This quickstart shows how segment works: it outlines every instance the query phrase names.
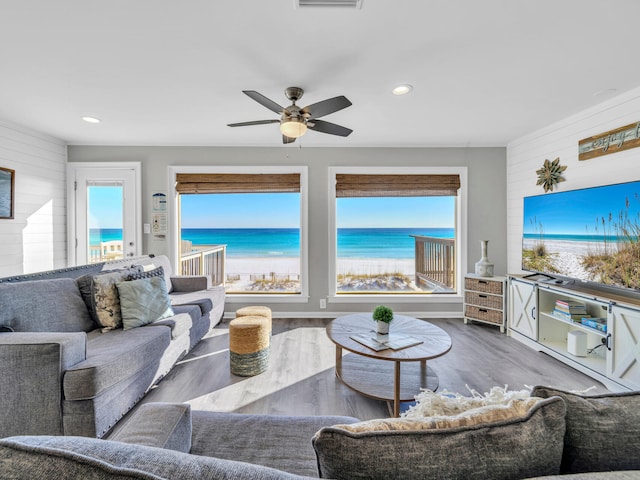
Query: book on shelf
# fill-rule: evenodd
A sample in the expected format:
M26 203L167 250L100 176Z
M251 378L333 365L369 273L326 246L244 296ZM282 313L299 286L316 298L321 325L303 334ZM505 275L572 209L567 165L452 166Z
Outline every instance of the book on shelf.
M577 314L566 312L565 312L556 308L550 314L555 317L560 319L572 321L580 323L582 319L590 317L586 312L583 314Z
M381 335L377 336L373 331L372 333L356 334L351 335L350 338L370 348L375 351L380 351L388 349L398 350L423 343L423 341L409 335L403 334L397 334Z
M586 305L582 303L578 302L567 303L566 301L556 300L555 306L555 310L569 314L587 314Z
M607 329L606 318L598 318L584 317L581 319L581 323L586 326L597 330L606 333Z

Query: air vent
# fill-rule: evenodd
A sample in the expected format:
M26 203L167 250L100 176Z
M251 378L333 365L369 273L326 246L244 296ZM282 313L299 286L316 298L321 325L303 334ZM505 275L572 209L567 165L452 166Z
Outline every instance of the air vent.
M315 7L338 8L346 8L361 9L363 0L294 0L295 8L311 8Z

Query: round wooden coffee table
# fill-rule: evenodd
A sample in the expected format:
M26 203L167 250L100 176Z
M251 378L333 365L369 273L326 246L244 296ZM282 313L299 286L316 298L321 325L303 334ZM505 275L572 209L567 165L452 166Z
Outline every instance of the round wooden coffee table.
M346 385L355 391L369 397L393 403L393 416L398 417L400 413L400 402L413 400L422 387L435 391L439 383L438 377L432 369L426 366L427 360L439 357L447 353L451 348L451 338L444 330L428 322L401 315L395 315L390 330L392 334L407 334L423 342L419 344L398 350L388 349L376 351L352 339L352 335L365 334L376 337L375 324L369 312L338 317L327 326L327 335L336 346L336 376ZM356 354L343 356L343 349Z

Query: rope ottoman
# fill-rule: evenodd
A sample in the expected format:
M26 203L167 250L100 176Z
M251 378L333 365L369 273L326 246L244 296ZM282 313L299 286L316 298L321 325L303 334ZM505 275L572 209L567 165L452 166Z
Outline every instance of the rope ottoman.
M272 313L270 308L265 306L246 306L248 307L243 307L237 310L235 314L236 318L246 316L260 316L266 318L268 321L268 326L270 334L272 330Z
M259 374L263 372L268 368L270 351L270 322L265 317L257 316L242 316L231 320L229 327L230 370L232 374L240 376L251 376Z

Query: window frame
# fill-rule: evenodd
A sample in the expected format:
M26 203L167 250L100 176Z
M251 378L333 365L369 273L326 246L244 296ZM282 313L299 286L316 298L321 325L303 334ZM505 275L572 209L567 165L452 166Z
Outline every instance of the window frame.
M463 278L467 268L467 167L456 167L329 167L329 207L328 217L329 221L328 236L329 257L328 270L329 283L328 288L329 295L327 299L329 303L361 303L382 302L405 303L427 302L432 303L448 303L460 301L463 295ZM340 294L337 290L337 215L336 177L337 174L353 174L426 175L431 174L436 175L457 174L460 179L460 188L456 197L456 293L447 294L441 293L416 293L408 294L396 293L392 294L378 293L358 293Z
M304 166L170 166L168 177L169 207L170 218L175 220L169 230L169 247L170 257L174 271L178 271L178 262L179 234L180 222L178 204L178 194L175 189L177 174L201 173L224 174L282 174L293 173L300 174L300 293L267 293L263 294L241 293L226 293L226 303L266 302L271 303L308 303L309 299L308 206L308 167Z

